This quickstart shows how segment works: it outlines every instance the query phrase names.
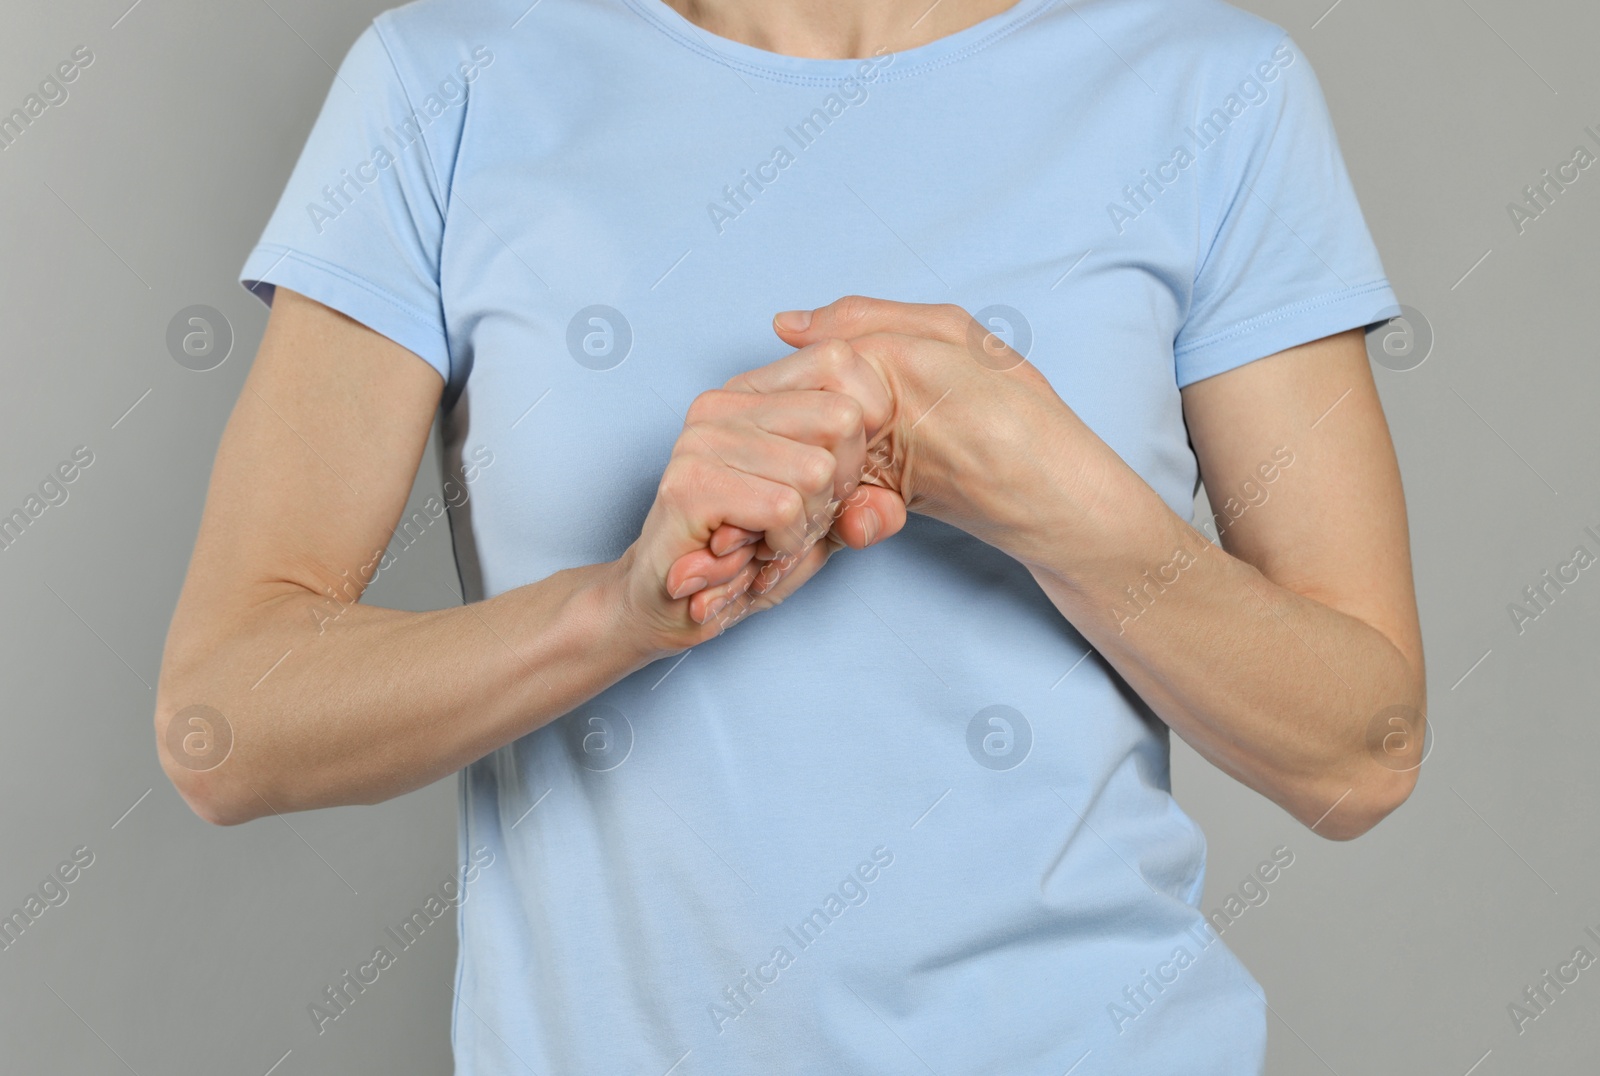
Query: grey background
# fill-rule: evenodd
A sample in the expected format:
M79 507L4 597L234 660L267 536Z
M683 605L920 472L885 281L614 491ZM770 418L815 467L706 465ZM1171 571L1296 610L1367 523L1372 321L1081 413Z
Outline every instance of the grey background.
M439 924L320 1036L305 1008L454 869L454 781L386 803L213 829L190 814L158 769L150 721L161 643L194 538L212 456L266 318L233 279L281 189L344 51L381 2L95 0L81 4L0 6L0 111L9 111L80 44L96 60L0 160L0 310L6 362L0 417L0 507L9 512L80 443L96 461L0 560L6 746L0 753L0 910L17 906L74 847L89 845L95 863L0 959L0 1068L8 1072L219 1074L448 1071L453 936ZM1504 207L1600 127L1599 18L1591 4L1471 0L1258 0L1248 6L1290 30L1320 74L1365 211L1401 300L1425 314L1438 340L1420 368L1376 371L1404 470L1428 660L1434 748L1412 801L1368 836L1347 845L1324 842L1175 742L1174 786L1210 838L1207 912L1280 844L1294 850L1294 864L1225 936L1268 991L1272 1074L1592 1072L1600 1025L1600 965L1519 1035L1506 1010L1529 985L1600 931L1600 862L1595 835L1600 568L1590 570L1519 636L1506 606L1600 528L1596 271L1600 168L1587 173L1520 236ZM440 605L452 569L446 533L437 527L371 591L368 601L409 609ZM180 368L164 345L168 320L192 303L218 307L237 334L230 360L206 374ZM431 453L414 492L414 506L439 486Z

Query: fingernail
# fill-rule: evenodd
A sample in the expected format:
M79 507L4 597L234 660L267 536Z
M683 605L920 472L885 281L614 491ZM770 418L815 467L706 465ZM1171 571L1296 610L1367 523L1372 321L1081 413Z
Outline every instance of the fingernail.
M794 332L803 331L809 327L812 316L811 311L805 310L783 311L776 315L775 322L780 328Z
M708 580L704 577L695 576L682 582L672 596L676 599L687 597L704 589L708 584Z
M862 518L863 526L866 538L866 544L870 545L874 543L882 529L882 521L875 509L869 507L862 510Z

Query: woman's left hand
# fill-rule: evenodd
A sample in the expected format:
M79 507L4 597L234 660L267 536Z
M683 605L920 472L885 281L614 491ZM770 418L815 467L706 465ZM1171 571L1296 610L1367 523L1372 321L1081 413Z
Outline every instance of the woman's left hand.
M863 408L868 433L869 465L858 492L845 501L831 534L843 544L859 550L901 529L907 509L940 519L1025 559L1030 550L1022 535L1037 530L1040 499L1031 492L1050 469L1048 461L1071 458L1068 440L1087 430L1037 369L959 306L901 303L849 295L817 310L784 312L773 320L777 335L800 351L731 379L725 388L758 392L821 389L853 395ZM732 545L746 536L730 528L713 536L712 547ZM844 342L840 346L806 347L829 339Z

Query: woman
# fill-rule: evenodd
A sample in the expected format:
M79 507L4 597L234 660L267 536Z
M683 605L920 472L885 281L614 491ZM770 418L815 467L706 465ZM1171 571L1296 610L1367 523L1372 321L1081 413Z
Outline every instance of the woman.
M453 1040L457 1073L634 1072L1246 1073L1260 1071L1266 1030L1261 991L1200 914L1205 839L1170 796L1167 729L1325 838L1354 838L1404 801L1413 786L1425 685L1399 477L1359 331L1394 306L1309 65L1281 29L1213 0L887 0L811 6L802 0L426 0L382 15L354 44L242 280L273 306L267 333L220 447L197 549L168 640L156 717L166 769L198 814L226 825L274 812L384 800L461 770L460 955ZM402 514L435 412L442 409L450 525L465 604L418 614L352 603L446 506ZM220 765L183 756L198 706L232 736ZM1219 514L1190 526L1200 478Z

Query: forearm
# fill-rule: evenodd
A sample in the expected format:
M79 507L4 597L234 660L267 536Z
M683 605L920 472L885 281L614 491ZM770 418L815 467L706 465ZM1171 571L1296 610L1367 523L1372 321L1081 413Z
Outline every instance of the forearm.
M841 386L856 395L889 456L881 478L909 508L964 530L1024 563L1056 606L1162 719L1212 762L1329 836L1355 836L1409 795L1420 754L1424 688L1399 475L1359 331L1334 334L1180 389L1192 445L1211 476L1251 475L1255 448L1346 401L1336 423L1317 435L1328 451L1299 466L1313 480L1289 516L1262 527L1259 515L1231 534L1229 542L1266 571L1210 545L1063 401L1045 375L958 306L897 303L849 295L824 308L780 314L774 323L783 339L800 347L829 338L848 339L853 357L832 363L781 360L755 380L767 388Z
M1409 794L1421 743L1390 739L1384 746L1404 749L1376 759L1372 752L1372 721L1382 710L1401 705L1420 716L1424 706L1422 678L1391 640L1369 624L1274 582L1254 567L1214 546L1166 505L1141 478L1097 438L1095 450L1078 437L1073 465L1079 480L1057 477L1050 462L1039 466L1027 498L1036 507L1030 521L1001 535L997 544L1011 543L1053 603L1166 723L1213 764L1276 802L1326 837L1352 837L1371 827Z
M614 564L567 570L484 601L430 612L407 612L356 604L340 607L330 620L326 598L296 585L226 617L179 609L157 691L157 734L176 713L193 704L210 705L226 719L234 742L224 761L207 769L191 769L162 752L168 774L196 811L214 822L233 823L274 812L380 801L426 785L568 712L658 655L647 652L619 600ZM210 617L207 626L186 622L186 615ZM197 600L194 609L219 608Z

